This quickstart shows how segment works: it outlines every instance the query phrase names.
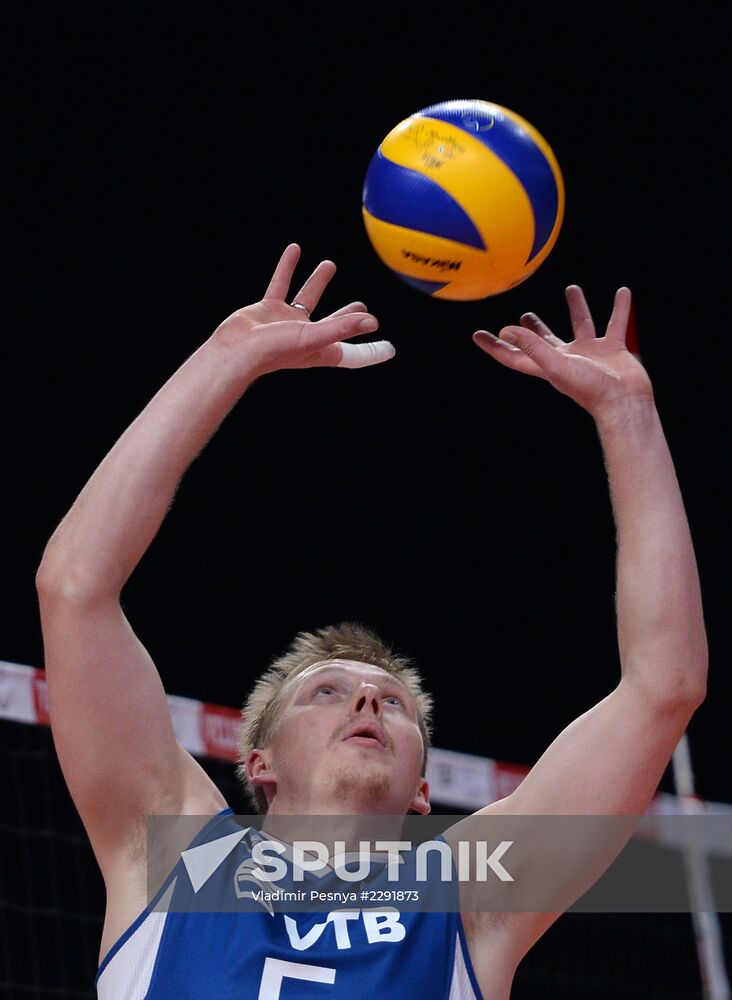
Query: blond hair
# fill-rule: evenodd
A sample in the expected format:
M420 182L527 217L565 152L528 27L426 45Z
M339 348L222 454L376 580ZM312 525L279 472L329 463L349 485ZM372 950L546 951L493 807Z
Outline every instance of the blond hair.
M251 750L268 746L274 737L283 690L290 680L314 664L333 659L352 660L380 667L401 681L414 700L424 747L422 774L426 769L427 752L432 738L432 696L423 689L421 676L409 658L385 644L370 628L355 622L344 622L337 625L327 626L313 632L300 631L283 654L275 659L257 680L242 708L242 722L238 744L239 755L236 772L258 813L266 813L268 806L263 790L252 785L246 772L246 762Z

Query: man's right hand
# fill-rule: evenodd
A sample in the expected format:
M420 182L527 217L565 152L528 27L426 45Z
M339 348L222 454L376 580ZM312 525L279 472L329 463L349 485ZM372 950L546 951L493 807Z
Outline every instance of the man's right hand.
M300 247L293 243L286 247L276 267L267 289L261 301L237 310L221 323L213 335L213 339L229 348L240 362L247 374L255 377L278 370L325 366L359 368L389 360L395 353L393 346L387 341L353 344L343 343L351 338L376 331L379 322L360 301L351 303L315 322L310 319L336 270L334 262L324 261L319 264L290 303L286 302L295 268L300 258Z

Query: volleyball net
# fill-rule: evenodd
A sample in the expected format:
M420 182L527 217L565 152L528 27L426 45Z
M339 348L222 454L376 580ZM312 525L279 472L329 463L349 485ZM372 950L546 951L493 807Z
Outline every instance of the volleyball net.
M0 824L0 999L5 1000L52 998L59 1000L96 1000L94 985L104 912L104 886L87 837L64 782L52 740L44 672L37 668L0 661L0 764L3 776L3 814ZM519 965L511 1000L546 998L609 1000L625 998L680 1000L729 1000L724 954L732 948L728 914L680 913L568 913L555 923ZM236 814L252 811L235 774L240 709L168 694L168 704L176 736L213 779ZM469 813L512 792L530 769L525 766L437 748L431 748L427 775L435 811ZM648 811L659 816L688 813L691 800L695 811L732 815L732 804L703 802L694 795L687 767L678 766L681 795L658 792ZM703 876L705 859L691 859Z

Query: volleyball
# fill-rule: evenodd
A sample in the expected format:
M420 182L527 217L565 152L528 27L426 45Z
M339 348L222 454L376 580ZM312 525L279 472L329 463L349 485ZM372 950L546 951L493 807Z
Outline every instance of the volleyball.
M395 276L425 295L446 300L479 300L502 293L525 281L545 261L555 244L563 222L565 199L563 176L552 147L533 125L513 110L484 100L449 100L423 108L401 121L382 140L368 165L362 191L362 214L366 232L376 254Z

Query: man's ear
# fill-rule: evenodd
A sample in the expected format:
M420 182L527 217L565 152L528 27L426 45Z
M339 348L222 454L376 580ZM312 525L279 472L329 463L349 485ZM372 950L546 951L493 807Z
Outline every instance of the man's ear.
M276 787L276 777L270 763L269 756L266 751L254 748L249 754L246 761L246 771L248 779L253 787L263 788L269 800L270 796L268 791L273 792Z
M416 790L415 795L409 807L409 811L422 815L426 815L430 813L431 809L429 798L429 786L427 781L423 778L421 778Z

